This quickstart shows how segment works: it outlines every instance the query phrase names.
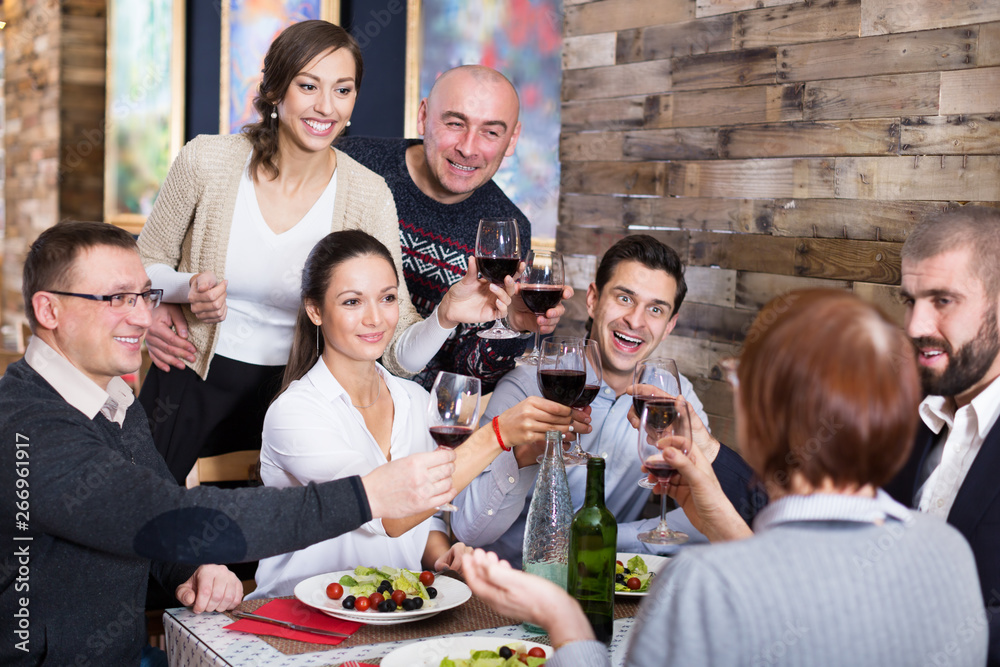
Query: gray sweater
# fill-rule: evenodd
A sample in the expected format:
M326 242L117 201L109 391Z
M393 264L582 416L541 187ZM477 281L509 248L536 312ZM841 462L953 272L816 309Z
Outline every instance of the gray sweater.
M137 400L130 406L122 428L99 414L92 420L69 404L23 360L10 366L0 381L0 615L5 636L0 645L0 665L67 664L112 665L138 664L145 633L144 603L148 575L151 571L170 591L188 578L197 564L250 561L296 549L356 529L372 517L359 477L293 489L262 488L227 490L205 487L188 490L177 486L152 444L145 413Z
M938 519L909 511L882 494L876 500L826 496L788 497L772 503L755 521L756 535L751 539L686 549L672 561L643 602L626 657L627 667L699 665L754 667L759 665L908 667L925 665L984 666L988 634L972 551L955 529ZM597 642L576 642L560 650L550 667L607 665ZM889 509L882 524L871 521L872 512Z

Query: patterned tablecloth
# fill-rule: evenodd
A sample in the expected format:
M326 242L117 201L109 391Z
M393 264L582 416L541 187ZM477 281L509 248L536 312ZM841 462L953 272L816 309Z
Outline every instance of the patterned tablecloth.
M354 637L364 634L368 643L361 645L350 645L346 648L301 644L305 649L316 647L316 651L288 655L284 653L263 638L250 634L224 629L234 621L223 613L209 613L197 615L185 608L167 609L163 617L170 667L196 667L222 665L237 667L275 667L338 666L351 659L376 664L388 653L400 646L425 640L412 638L398 639L402 635L418 635L417 631L402 631L405 625L367 626L355 633ZM453 633L454 636L475 635L496 636L499 644L511 639L547 642L547 638L527 633L520 624ZM634 618L627 617L614 620L615 634L610 648L612 663L616 667L623 664L628 633L634 624Z

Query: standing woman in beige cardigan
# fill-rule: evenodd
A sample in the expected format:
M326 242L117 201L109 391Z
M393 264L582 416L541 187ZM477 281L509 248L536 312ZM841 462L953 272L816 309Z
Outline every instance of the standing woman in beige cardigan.
M138 396L149 417L155 443L178 482L182 484L197 457L259 447L264 411L278 389L291 346L302 266L315 243L332 231L355 228L368 232L392 250L397 266L401 266L398 220L390 191L382 179L330 145L349 124L364 70L360 50L354 39L340 27L324 21L307 21L290 26L275 39L264 59L263 78L253 104L262 118L238 135L200 135L185 146L170 169L138 241L143 260L154 286L165 290L164 304L156 313L146 341L154 364ZM475 263L470 258L469 273L449 291L434 315L421 321L400 281L400 327L382 362L394 374L412 374L424 366L459 322L486 322L506 313L510 294L477 279ZM358 405L375 405L387 392L376 375L358 397ZM177 348L174 331L187 341Z

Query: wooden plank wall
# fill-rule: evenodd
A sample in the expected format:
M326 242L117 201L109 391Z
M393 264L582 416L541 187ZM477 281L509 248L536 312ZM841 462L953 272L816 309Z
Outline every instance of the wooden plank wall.
M736 352L757 309L769 299L791 289L818 285L849 289L882 305L899 319L900 244L918 218L948 205L1000 202L1000 3L975 0L684 0L565 0L563 59L560 220L556 243L577 265L590 268L608 246L628 233L651 233L672 245L687 260L690 291L675 332L663 346L698 387L716 432L732 443L731 398L715 364L722 357ZM579 278L564 328L582 330L585 279Z

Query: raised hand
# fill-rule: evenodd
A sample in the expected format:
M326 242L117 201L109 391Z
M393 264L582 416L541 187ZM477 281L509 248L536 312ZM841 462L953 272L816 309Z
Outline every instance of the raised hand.
M692 436L692 440L704 454L709 463L714 461L721 447L720 443L707 429L695 410L691 408L690 412ZM661 389L653 386L644 384L642 385L632 385L626 389L626 393L633 395L639 394L675 398L679 405L686 402L682 396L675 397ZM633 405L627 414L627 418L632 428L639 429L639 418Z
M536 316L524 303L520 296L515 297L512 301L508 310L508 321L513 329L520 331L538 331L542 336L553 332L565 311L564 301L573 297L574 289L567 284L563 290L562 299L556 306L546 311L545 316Z
M452 481L456 453L452 450L439 448L433 451L420 453L397 459L376 468L362 479L373 518L400 519L424 513L451 500L456 494Z
M447 329L453 327L460 323L477 323L486 322L505 317L512 299L512 295L516 290L513 280L508 278L504 288L477 277L478 270L475 258L471 256L468 259L468 270L461 280L453 284L445 295L437 309L440 324Z
M560 646L573 641L594 640L593 632L578 603L560 586L539 577L515 570L505 561L499 560L496 554L477 549L464 559L464 578L474 594L485 601L502 614L514 617L546 629L554 645Z
M187 323L181 307L175 304L162 303L152 312L152 323L146 334L146 343L152 363L163 372L168 372L172 366L181 369L185 368L184 360L194 363L197 350L194 345L187 340L188 332Z
M711 541L727 541L751 536L752 532L724 493L709 461L699 447L689 447L686 456L682 450L663 444L663 458L676 470L668 483L656 485L655 493L665 492L677 502L693 525Z
M189 282L190 286L188 299L192 312L201 320L207 323L215 323L222 322L225 318L227 313L226 296L227 281L219 281L212 270L193 275Z

